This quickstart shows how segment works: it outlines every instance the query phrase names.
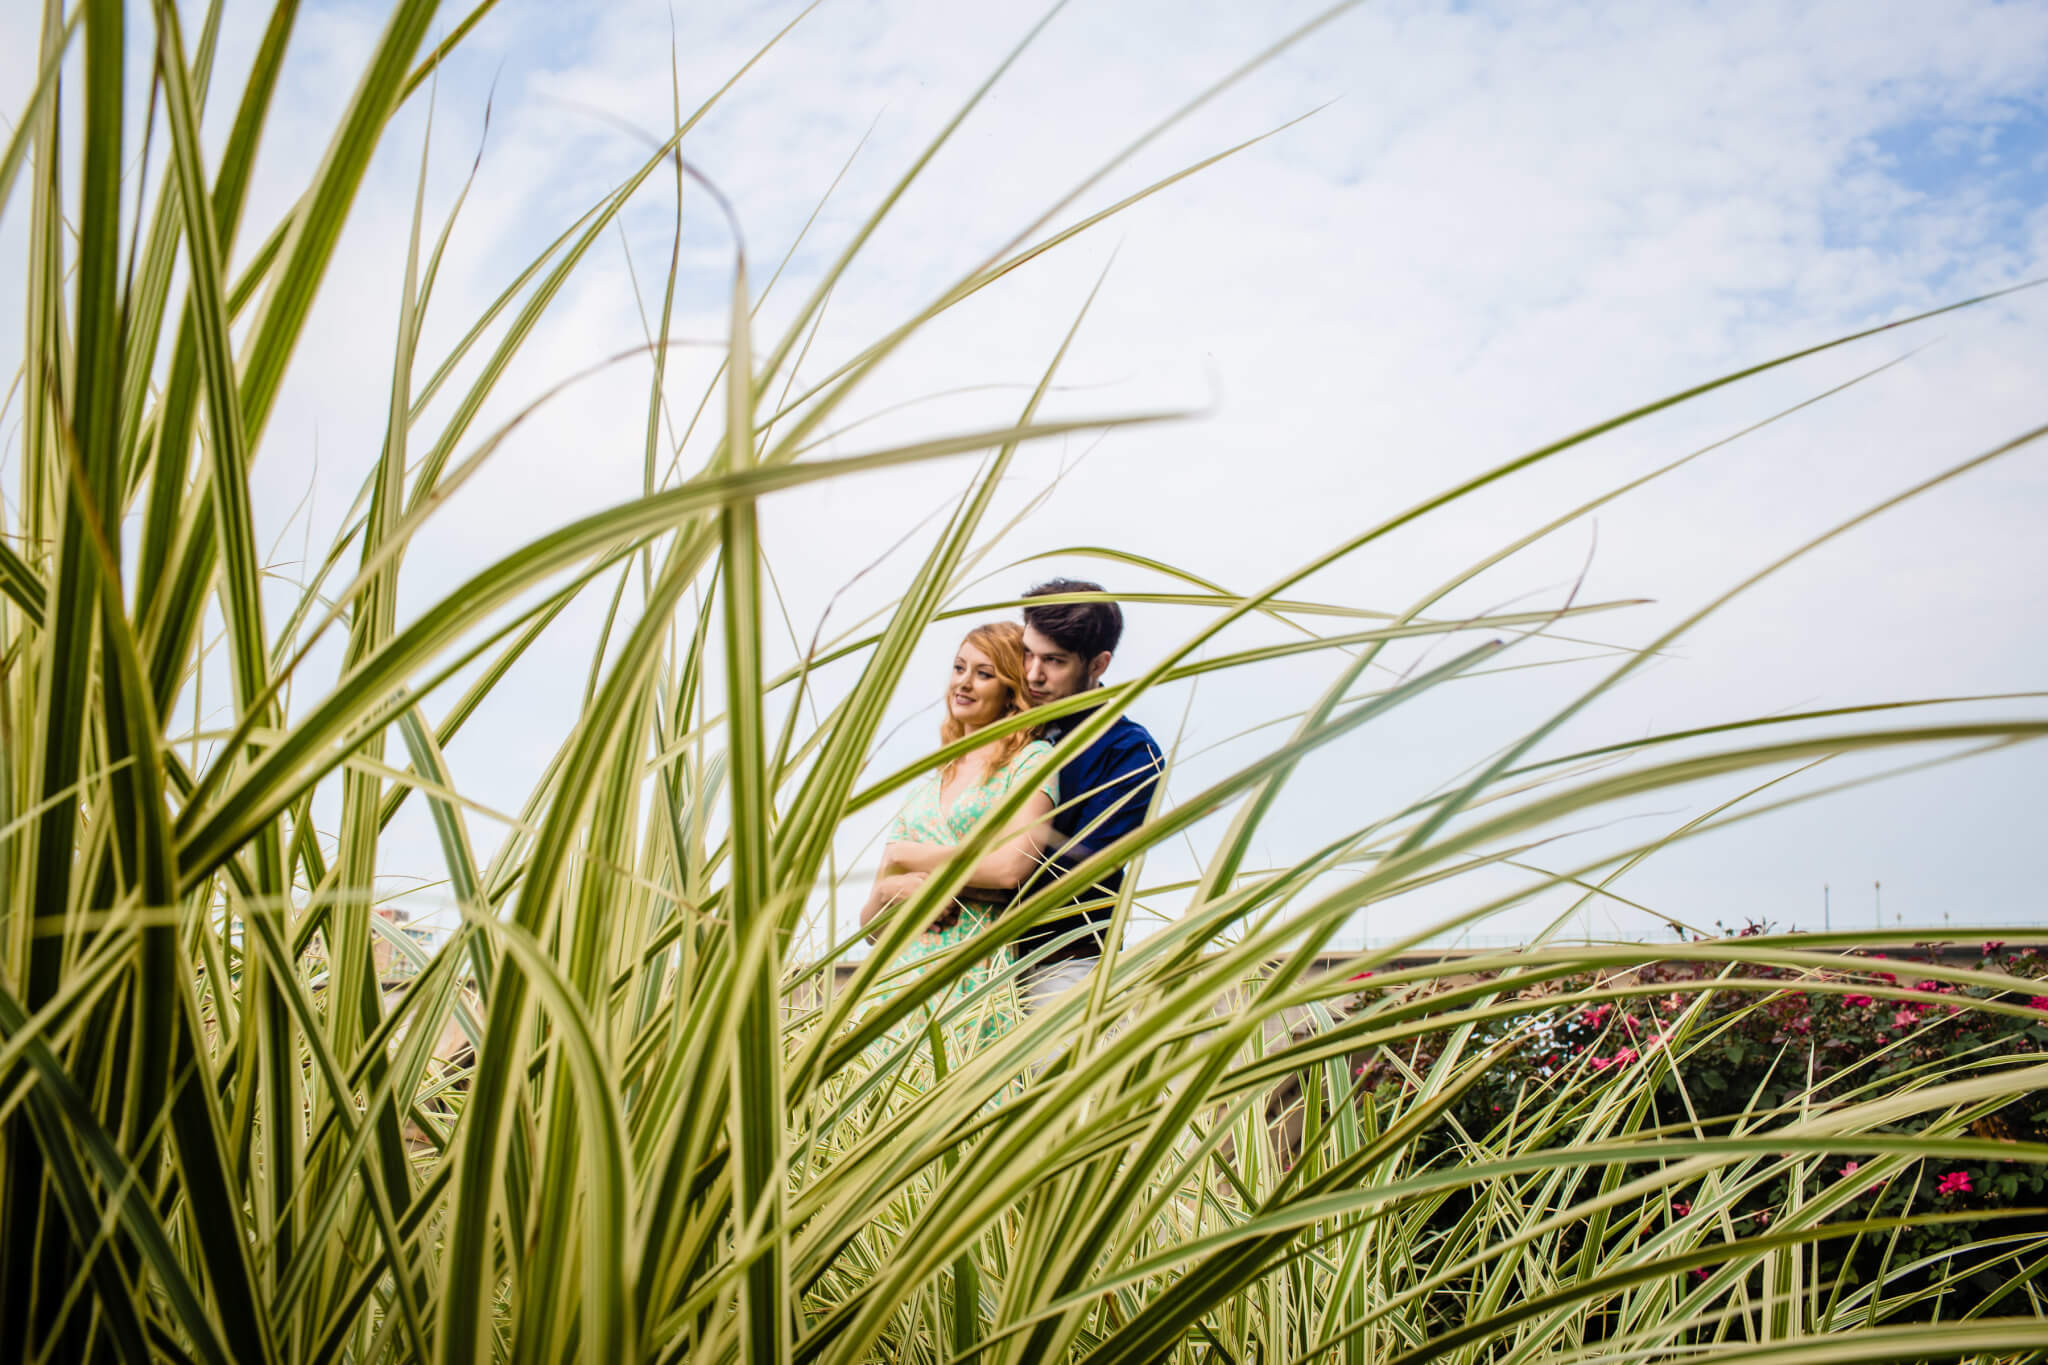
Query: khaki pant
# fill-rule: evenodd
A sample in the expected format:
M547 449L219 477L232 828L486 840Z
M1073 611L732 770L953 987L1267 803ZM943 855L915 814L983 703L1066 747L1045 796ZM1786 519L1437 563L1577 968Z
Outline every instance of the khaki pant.
M1021 981L1023 1008L1027 1014L1035 1013L1049 1005L1063 992L1086 981L1100 961L1099 957L1089 956L1043 962L1024 971Z

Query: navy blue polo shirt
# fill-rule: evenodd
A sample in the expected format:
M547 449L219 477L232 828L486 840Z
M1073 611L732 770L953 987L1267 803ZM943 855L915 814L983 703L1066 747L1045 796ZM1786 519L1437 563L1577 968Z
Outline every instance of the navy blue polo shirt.
M1017 892L1020 899L1043 885L1047 876L1059 876L1138 827L1146 817L1163 768L1162 750L1143 725L1122 716L1090 746L1066 761L1058 772L1059 800L1051 822L1058 836L1044 869ZM1095 926L1099 936L1113 919L1113 904L1102 905L1042 922L1019 938L1016 950L1024 956L1082 926ZM1088 891L1077 893L1077 901L1112 901L1121 887L1125 869L1120 865L1100 877ZM1041 737L1056 743L1094 713L1085 711L1053 719L1040 732ZM1054 959L1100 955L1100 937L1080 939L1053 954Z

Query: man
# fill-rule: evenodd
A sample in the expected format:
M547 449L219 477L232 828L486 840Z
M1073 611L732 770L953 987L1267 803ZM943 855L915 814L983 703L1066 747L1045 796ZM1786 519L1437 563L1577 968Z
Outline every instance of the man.
M1066 758L1058 776L1059 796L1052 822L1057 837L1043 870L1017 892L1019 901L1138 827L1144 819L1163 768L1163 752L1143 725L1122 716L1087 748ZM1027 605L1024 610L1025 679L1035 707L1099 687L1122 636L1122 610L1111 601ZM1025 980L1026 1009L1036 1009L1087 977L1101 956L1125 870L1118 865L1078 892L1069 912L1035 926L1017 941L1018 956L1027 957L1049 944L1072 937L1029 972ZM1097 583L1060 578L1032 587L1026 598L1104 592ZM1057 717L1042 729L1043 737L1057 743L1094 713L1092 709Z

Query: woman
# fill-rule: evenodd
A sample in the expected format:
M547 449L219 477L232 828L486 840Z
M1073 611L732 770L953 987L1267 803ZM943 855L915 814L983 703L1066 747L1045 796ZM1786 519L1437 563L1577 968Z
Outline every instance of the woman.
M1051 837L1050 816L1056 800L1055 774L1048 764L1053 747L1028 728L1008 733L970 750L921 779L890 827L882 865L859 920L873 938L876 919L910 896L974 834L993 811L1019 784L1036 787L1004 838L978 860L965 882L968 889L1005 893L1021 884L1038 864ZM1028 709L1021 625L994 621L974 628L962 641L952 665L940 737L948 744ZM915 938L897 961L903 976L922 975L919 961L976 936L993 916L993 907L958 900ZM963 976L940 1004L948 1004L981 987L1012 962L1006 948L986 958ZM983 1036L1000 1031L1006 1021L1003 1010L984 1017Z

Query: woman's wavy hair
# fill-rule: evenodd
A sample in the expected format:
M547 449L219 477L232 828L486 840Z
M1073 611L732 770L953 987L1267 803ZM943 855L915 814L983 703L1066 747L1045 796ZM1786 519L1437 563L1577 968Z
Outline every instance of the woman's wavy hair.
M963 639L963 645L971 644L988 657L997 676L1010 694L1000 720L1017 715L1030 708L1030 692L1024 675L1025 669L1022 625L1007 621L994 621L975 626ZM1036 727L1026 727L1003 737L987 770L992 773L1008 765L1023 747L1037 737ZM967 729L952 715L950 705L940 728L941 743L950 743L963 737ZM957 770L957 757L941 769L941 783L950 780Z

